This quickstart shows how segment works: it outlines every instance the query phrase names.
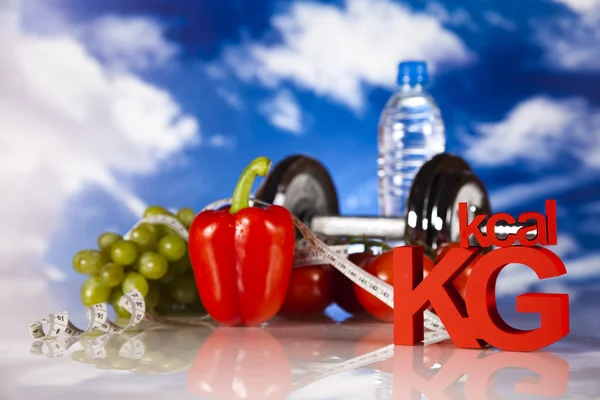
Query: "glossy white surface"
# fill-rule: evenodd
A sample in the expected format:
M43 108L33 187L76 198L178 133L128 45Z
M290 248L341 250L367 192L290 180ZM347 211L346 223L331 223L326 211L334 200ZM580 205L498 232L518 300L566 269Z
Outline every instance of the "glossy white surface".
M122 337L113 337L101 346L95 346L95 353L105 353L104 358L94 358L83 349L92 347L92 338L72 344L60 358L32 354L25 326L20 340L4 341L0 366L0 398L7 400L42 398L47 399L167 399L392 399L542 399L547 398L600 399L600 340L583 338L571 335L543 352L517 353L455 349L451 343L441 343L424 347L397 347L389 354L393 327L388 324L353 322L336 323L332 321L302 323L276 321L263 328L170 327L150 326ZM381 359L375 353L365 366L360 366L356 358L381 349ZM138 359L131 358L136 345L140 350ZM45 353L54 342L45 344Z

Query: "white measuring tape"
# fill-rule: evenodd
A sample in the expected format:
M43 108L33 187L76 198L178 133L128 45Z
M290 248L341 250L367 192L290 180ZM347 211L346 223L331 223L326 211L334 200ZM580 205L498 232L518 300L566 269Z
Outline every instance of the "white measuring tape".
M330 264L356 284L380 300L393 309L394 307L394 296L393 287L387 283L366 272L362 269L342 256L331 250L330 247L317 238L299 219L292 215L292 219L295 226L302 235L312 250L316 252L316 256L325 263ZM433 331L445 331L445 327L438 316L429 310L425 310L424 315L424 327ZM202 211L220 208L231 203L231 197L214 202L205 207ZM270 206L270 204L256 200L251 200L251 204L256 204L266 206Z
M70 347L76 343L80 343L85 352L85 359L97 359L106 358L108 353L105 346L111 339L115 337L114 334L106 333L96 337L82 337L78 338L71 336L62 336L50 339L39 339L34 341L30 348L30 352L34 355L42 355L51 358L62 358ZM118 336L126 340L119 349L118 354L120 358L138 359L142 357L147 349L141 337L144 332L133 335L125 333Z
M298 249L297 247L294 256L294 261L293 266L294 268L317 265L325 264L329 264L329 260L323 257L323 255L318 251L312 248ZM338 245L328 246L329 250L332 251L342 257L347 258L350 245L346 244Z
M189 241L189 232L181 222L174 217L167 215L155 215L146 217L136 223L123 237L126 241L129 239L134 229L145 223L156 225L165 225L171 228L180 236L187 242Z
M107 307L106 303L102 303L88 307L86 307L86 315L89 321L87 328L81 329L73 325L69 319L67 311L50 314L45 318L31 324L29 328L30 335L35 339L50 339L62 336L70 337L77 336L92 332L109 333L120 333L137 325L144 319L145 311L145 303L143 297L140 292L135 289L123 295L119 301L119 305L127 310L131 315L128 324L124 327L119 327L107 319ZM43 328L47 325L48 329Z

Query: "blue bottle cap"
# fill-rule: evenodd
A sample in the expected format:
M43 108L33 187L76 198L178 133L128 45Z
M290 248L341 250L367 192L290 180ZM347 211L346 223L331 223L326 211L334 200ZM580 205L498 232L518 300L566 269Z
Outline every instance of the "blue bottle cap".
M428 76L426 62L422 61L407 61L399 64L398 71L398 84L401 85L405 84L414 85L419 84L423 86L427 85L428 81Z

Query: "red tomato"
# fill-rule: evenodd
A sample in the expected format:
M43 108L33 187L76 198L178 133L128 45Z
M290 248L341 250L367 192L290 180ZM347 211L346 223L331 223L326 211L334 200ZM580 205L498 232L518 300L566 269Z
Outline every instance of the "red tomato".
M438 262L453 248L460 247L460 244L455 242L456 243L453 243L445 244L441 246L435 251L436 257L436 261Z
M291 275L289 284L285 299L281 308L279 314L285 317L292 318L301 318L321 313L333 302L333 289L334 271L332 266L328 265L318 265L297 268L293 269Z
M387 251L374 258L366 260L363 264L363 269L367 272L385 282L393 286L393 251ZM393 309L388 306L374 296L355 284L355 292L358 300L363 307L372 315L378 319L385 322L393 322ZM433 269L434 263L428 257L424 256L423 265L424 263L424 276Z
M360 315L365 313L365 310L358 300L356 296L354 288L357 285L339 271L335 270L334 273L334 281L333 298L335 303L346 312L355 315ZM356 253L348 255L348 260L359 266L365 261L373 258L374 254L370 252L364 252L362 253Z

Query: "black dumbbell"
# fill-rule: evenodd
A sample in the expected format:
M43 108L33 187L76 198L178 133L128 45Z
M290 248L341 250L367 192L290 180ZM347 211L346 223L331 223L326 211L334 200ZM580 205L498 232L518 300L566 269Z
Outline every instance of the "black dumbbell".
M329 173L320 162L308 156L298 155L290 156L277 164L263 182L256 194L257 199L270 203L284 206L304 223L315 233L325 237L342 238L361 236L390 240L402 240L410 244L423 244L434 249L442 244L459 241L458 202L468 202L470 210L470 220L477 214L491 215L491 208L487 192L483 183L473 172L467 162L458 156L448 153L443 153L434 157L424 164L415 177L408 197L406 215L402 217L386 217L340 216L337 192ZM523 225L506 227L497 227L496 231L505 232L511 228L517 229ZM496 233L500 238L502 233Z

